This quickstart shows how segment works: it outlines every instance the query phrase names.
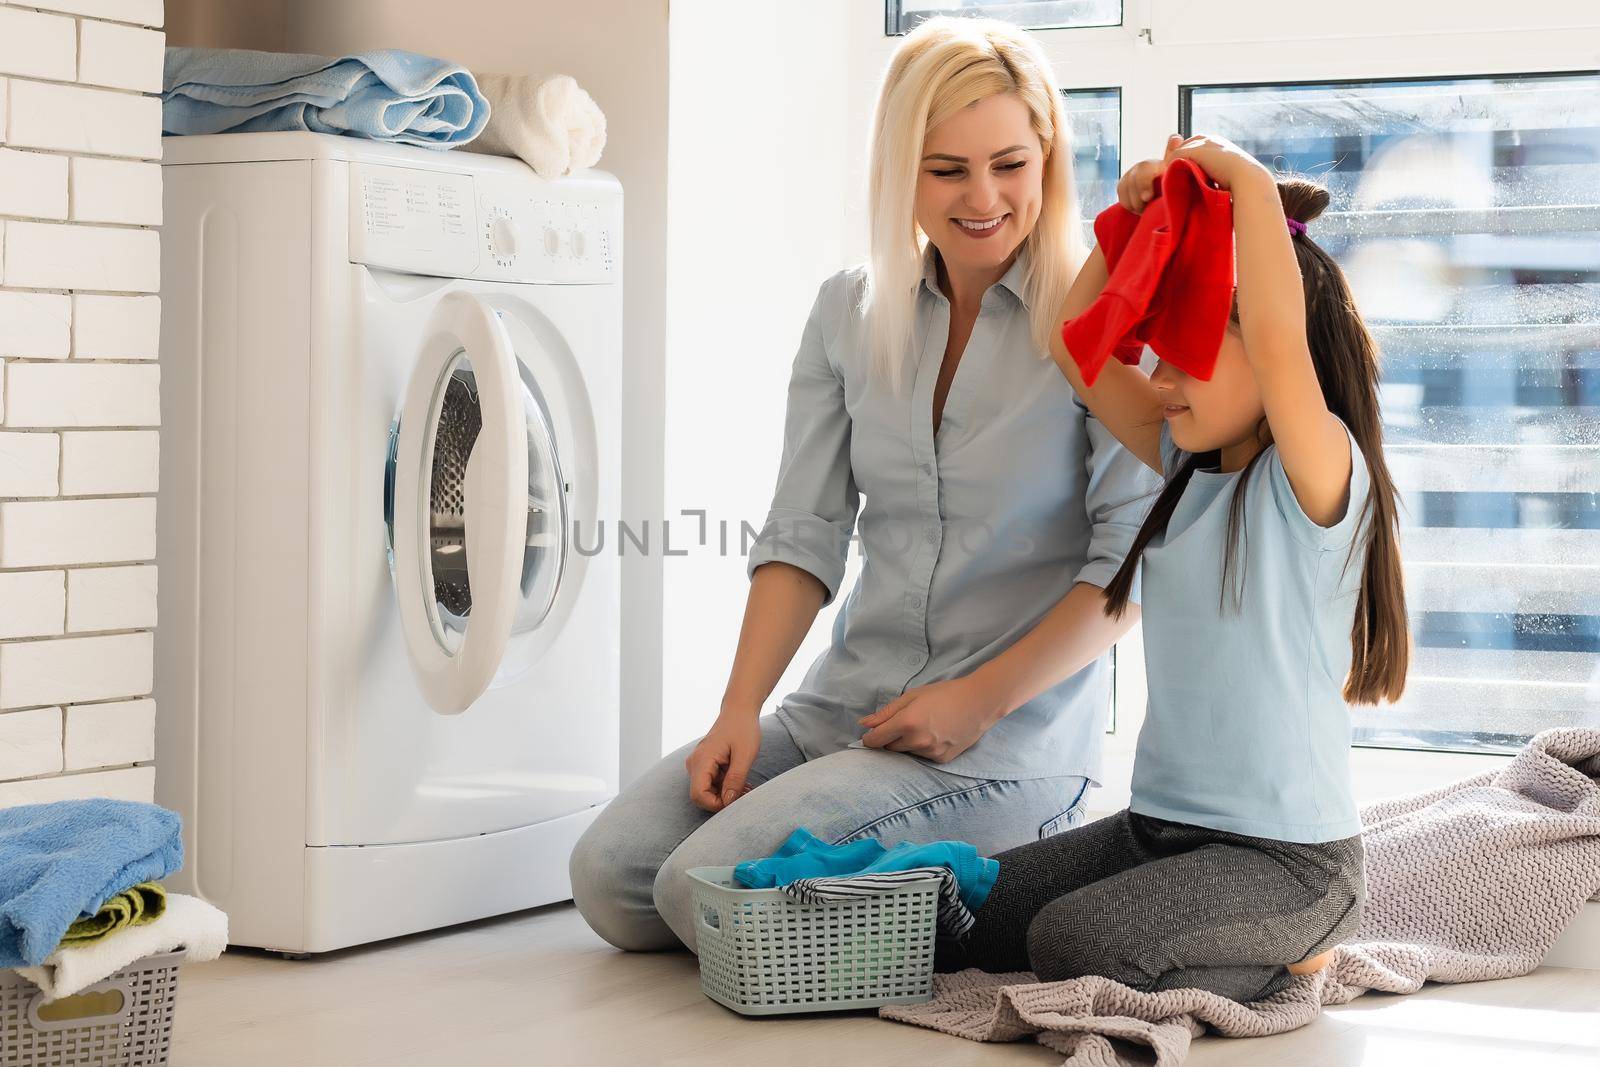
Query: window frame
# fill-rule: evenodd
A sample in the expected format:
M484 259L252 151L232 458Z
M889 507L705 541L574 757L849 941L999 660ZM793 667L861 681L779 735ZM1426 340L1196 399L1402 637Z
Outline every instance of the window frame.
M916 28L913 26L902 28L905 17L904 0L884 0L884 37L893 38L904 36ZM1119 0L1119 17L1116 23L1095 24L1082 26L1058 26L1024 27L1034 32L1075 31L1115 28L1125 25L1128 21L1128 9L1140 0Z

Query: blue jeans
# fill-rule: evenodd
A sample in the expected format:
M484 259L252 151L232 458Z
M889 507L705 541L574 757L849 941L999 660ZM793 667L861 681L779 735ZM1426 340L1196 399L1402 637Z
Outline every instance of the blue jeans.
M608 805L577 843L569 864L574 901L588 925L612 945L631 952L695 946L688 868L727 865L773 854L797 825L836 845L864 837L921 843L948 839L968 841L987 856L1080 824L1087 779L1073 775L1025 780L991 780L957 775L906 754L876 749L844 749L808 761L775 715L761 717L761 746L748 778L753 788L723 811L710 814L690 801L685 761L698 741L666 756Z

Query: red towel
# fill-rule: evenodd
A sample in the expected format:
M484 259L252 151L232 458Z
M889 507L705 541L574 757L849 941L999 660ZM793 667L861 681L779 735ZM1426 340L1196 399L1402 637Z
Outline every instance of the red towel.
M1212 186L1202 169L1187 159L1177 159L1155 181L1154 197L1140 215L1115 204L1096 216L1095 233L1110 275L1102 293L1082 314L1063 323L1063 342L1090 386L1111 354L1126 364L1136 365L1146 344L1163 360L1204 381L1210 378L1228 321L1235 284L1233 230L1230 193Z

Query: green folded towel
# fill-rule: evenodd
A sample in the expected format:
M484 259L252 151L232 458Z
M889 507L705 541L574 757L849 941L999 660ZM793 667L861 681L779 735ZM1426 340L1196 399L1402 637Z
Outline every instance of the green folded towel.
M144 882L106 899L99 911L93 916L79 918L72 922L60 943L60 947L82 945L100 940L126 927L149 924L162 916L166 906L166 894L163 886L155 882Z

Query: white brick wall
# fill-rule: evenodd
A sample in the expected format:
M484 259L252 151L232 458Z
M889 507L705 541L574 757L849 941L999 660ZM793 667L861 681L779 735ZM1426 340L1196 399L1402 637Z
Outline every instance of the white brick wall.
M64 769L64 751L61 709L55 706L0 714L0 777L21 778L58 773Z
M64 294L44 292L0 291L0 356L10 356L54 359L66 357L71 349L72 298Z
M75 19L9 7L0 8L0 69L14 74L66 81L73 80L76 72Z
M138 228L56 224L24 221L6 221L3 284L9 288L116 290L155 293L159 287L159 238L155 230Z
M66 599L65 572L58 570L0 572L0 638L42 637L63 634Z
M72 354L79 358L122 359L154 359L158 356L160 306L159 297L149 296L82 295L73 297Z
M56 434L11 432L0 431L0 494L17 497L53 497L58 491L57 473L60 463L60 443Z
M64 219L67 213L68 161L64 156L0 148L0 210L9 215L50 219ZM1 15L6 9L0 8Z
M5 425L12 427L68 426L81 427L155 426L159 424L159 365L151 363L118 363L74 361L69 363L51 362L9 362L7 370Z
M135 161L82 157L71 160L71 216L74 221L159 225L161 220L161 170L159 164Z
M154 757L154 719L156 706L153 700L143 699L71 706L66 709L64 729L64 758L66 770L83 770L153 761Z
M67 629L74 632L120 630L154 628L156 624L156 567L151 565L75 569L69 572Z
M151 497L72 500L0 501L0 568L13 568L153 560L155 553L155 499Z
M10 110L7 143L16 147L149 159L160 159L160 103L157 97L53 83L29 81L14 78L9 80Z
M159 226L161 221L160 92L164 43L163 0L0 0L0 807L90 796L152 801L154 778L153 630L156 625L155 515L159 448Z
M75 431L61 433L60 478L60 493L64 496L118 495L155 493L157 489L159 456L159 432L155 430L135 431Z

